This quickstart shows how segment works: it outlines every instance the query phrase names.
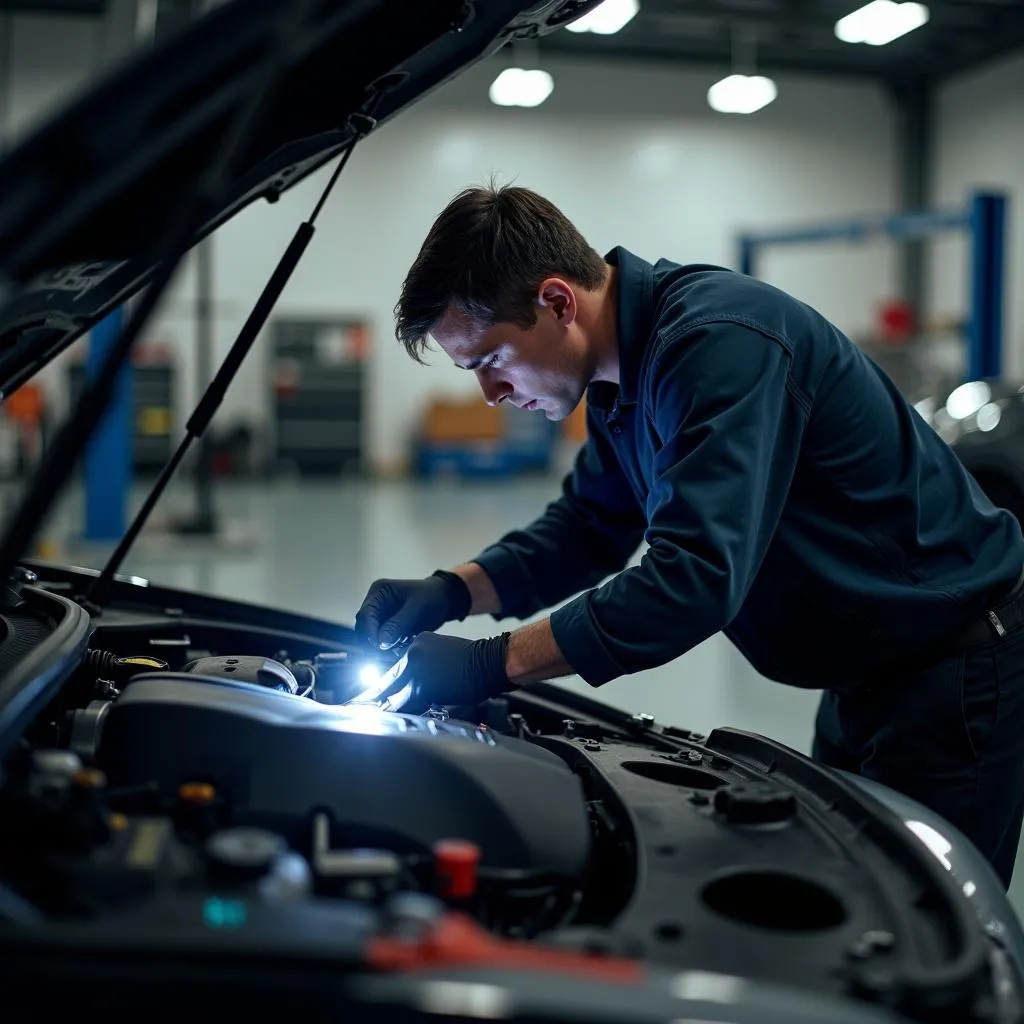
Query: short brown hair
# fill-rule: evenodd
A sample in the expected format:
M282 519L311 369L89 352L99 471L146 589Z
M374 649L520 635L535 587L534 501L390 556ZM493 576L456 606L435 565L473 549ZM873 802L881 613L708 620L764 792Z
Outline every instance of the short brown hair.
M524 187L472 187L458 194L434 222L403 284L400 298L395 307L396 337L415 360L422 362L428 334L452 305L486 327L504 321L528 329L536 320L535 302L538 286L547 276L560 275L590 291L600 286L607 273L607 264L569 220L551 201Z

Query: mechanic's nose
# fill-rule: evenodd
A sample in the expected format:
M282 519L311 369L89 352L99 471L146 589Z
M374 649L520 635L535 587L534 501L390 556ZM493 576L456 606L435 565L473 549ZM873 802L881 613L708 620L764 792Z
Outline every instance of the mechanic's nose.
M496 379L485 370L476 370L479 385L486 401L490 406L495 406L511 396L514 388L506 381Z

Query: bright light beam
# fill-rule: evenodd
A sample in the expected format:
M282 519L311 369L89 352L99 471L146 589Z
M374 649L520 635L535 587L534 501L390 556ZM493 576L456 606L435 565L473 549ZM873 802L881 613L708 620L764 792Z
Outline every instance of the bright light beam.
M360 682L367 686L358 696L346 703L367 703L376 701L392 687L404 670L407 664L407 656L403 656L398 662L385 672L382 673L378 667L372 663L368 663L361 668L359 672Z
M379 685L381 678L381 672L379 667L372 663L368 663L361 667L359 673L359 678L364 687L371 689Z

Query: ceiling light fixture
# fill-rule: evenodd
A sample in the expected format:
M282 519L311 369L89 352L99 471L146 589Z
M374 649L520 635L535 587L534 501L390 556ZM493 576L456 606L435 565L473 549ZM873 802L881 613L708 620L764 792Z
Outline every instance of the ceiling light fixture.
M750 114L766 106L777 97L777 88L773 80L763 76L751 76L739 74L732 74L717 82L709 88L707 96L709 105L716 111L724 113Z
M501 71L491 85L489 91L489 99L497 105L504 106L535 107L544 102L552 93L554 85L552 77L548 72L540 69L527 69L512 67Z
M871 0L873 1L837 21L834 28L836 37L842 41L853 44L861 43L876 46L884 45L925 24L929 19L929 8L923 4L915 2L898 3L893 0Z
M751 114L771 103L777 96L778 90L772 78L754 74L756 42L753 29L740 28L733 31L732 50L733 73L718 81L709 88L707 98L710 107L717 112L733 114Z
M602 35L609 35L617 33L639 12L639 0L603 0L605 1L582 17L566 26L569 31L576 33L590 32Z

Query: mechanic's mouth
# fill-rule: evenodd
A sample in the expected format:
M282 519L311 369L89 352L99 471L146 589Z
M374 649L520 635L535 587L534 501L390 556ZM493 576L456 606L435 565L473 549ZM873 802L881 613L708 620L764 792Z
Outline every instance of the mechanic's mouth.
M527 411L532 411L537 408L538 400L534 399L522 406L521 408Z

